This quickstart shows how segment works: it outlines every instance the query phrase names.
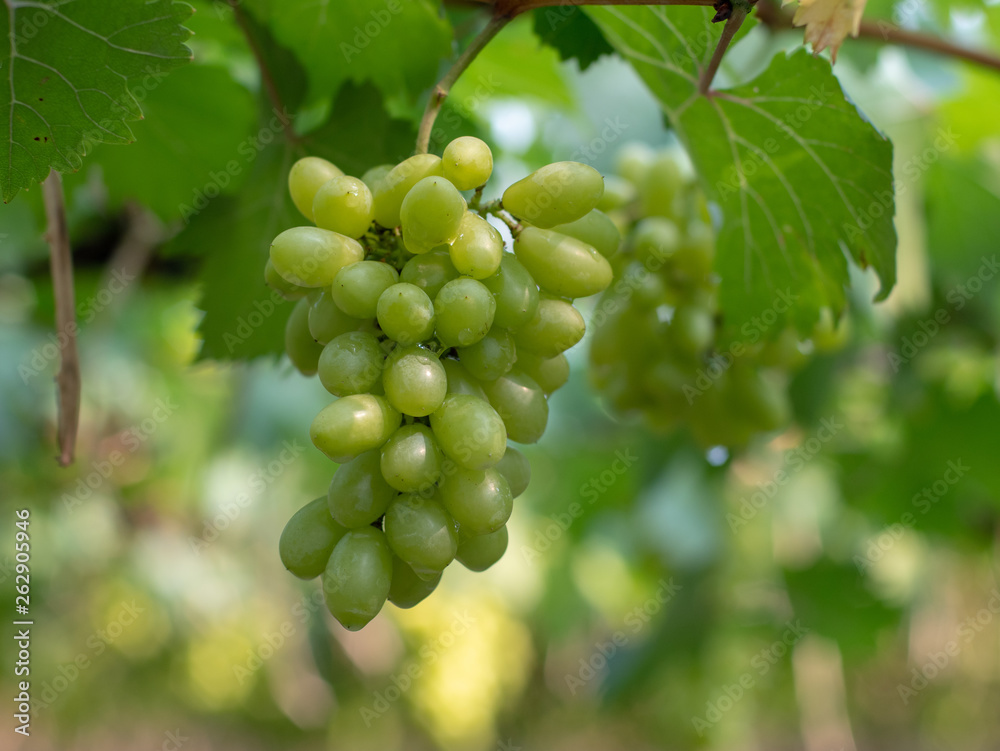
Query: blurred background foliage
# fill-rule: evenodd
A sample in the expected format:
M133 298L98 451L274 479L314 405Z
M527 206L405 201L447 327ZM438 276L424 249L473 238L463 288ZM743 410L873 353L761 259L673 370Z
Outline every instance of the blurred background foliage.
M876 280L856 271L842 350L812 357L791 383L794 423L738 452L699 449L684 432L664 436L611 414L587 386L585 342L574 351L571 385L555 395L544 442L527 448L535 475L514 511L508 555L485 575L450 568L436 595L410 612L391 607L361 633L346 633L326 614L316 587L287 575L276 556L283 521L327 486L330 464L307 443L306 426L328 397L278 357L286 310L267 315L244 336L238 326L266 296L259 274L269 238L293 221L283 176L298 150L328 156L350 173L409 154L424 94L469 26L470 10L414 0L368 41L372 48L348 67L310 16L312 3L250 0L239 7L199 1L189 23L195 60L144 92L133 146L100 146L66 182L76 266L84 382L78 461L63 471L53 462L55 347L39 191L34 188L0 210L0 482L5 510L32 508L35 726L28 744L4 727L11 748L54 749L675 749L989 749L1000 745L1000 594L996 577L1000 490L997 348L1000 304L994 259L1000 232L1000 78L979 69L914 52L848 40L835 70L852 99L895 144L899 283L887 302L872 306ZM507 28L463 76L444 107L431 148L460 133L481 135L495 147L497 187L544 162L571 157L616 118L626 128L588 161L607 174L625 142L672 143L656 102L585 17L574 10L553 23L539 10ZM871 1L868 15L995 49L1000 28L997 5ZM756 28L727 61L736 70L802 39ZM289 144L262 89L255 53L266 59L300 136ZM384 3L335 4L336 23L354 30ZM11 546L0 557L3 600L14 599ZM934 147L943 132L954 145Z

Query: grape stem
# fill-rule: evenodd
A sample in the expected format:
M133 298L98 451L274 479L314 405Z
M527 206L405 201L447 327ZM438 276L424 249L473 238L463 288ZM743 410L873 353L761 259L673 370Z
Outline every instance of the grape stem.
M728 48L747 16L749 9L744 3L738 3L733 5L729 14L725 19L725 25L709 64L702 72L699 81L699 94L707 95L724 56Z
M78 327L75 318L75 301L72 259L62 183L59 173L52 170L42 184L47 224L46 239L50 247L50 264L53 281L55 314L57 336L60 342L60 366L56 377L57 389L57 440L59 448L58 462L62 466L69 466L74 461L81 397L81 372L76 337Z
M503 207L500 198L487 203L480 211L481 214L491 214L501 220L509 229L515 238L518 236L524 227L507 211Z
M444 101L457 80L479 53L502 29L512 18L498 13L492 17L488 23L476 36L436 85L432 91L419 126L416 145L416 153L427 153L434 123Z

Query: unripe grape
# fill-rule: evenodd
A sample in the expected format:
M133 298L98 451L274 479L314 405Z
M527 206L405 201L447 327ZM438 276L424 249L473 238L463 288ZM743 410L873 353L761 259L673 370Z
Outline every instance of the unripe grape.
M638 194L636 186L631 181L616 175L605 176L605 190L597 206L603 213L622 209L635 200Z
M294 307L288 319L285 329L285 350L292 364L304 375L309 376L314 375L317 371L319 359L322 352L322 346L315 341L309 331L308 323L309 303L308 298L302 298Z
M403 345L415 344L430 338L433 334L435 321L433 302L421 288L415 285L401 282L388 287L379 297L377 305L377 320L382 331L391 339Z
M280 233L270 245L270 258L276 271L287 281L302 287L323 287L331 284L336 274L344 267L362 260L364 256L364 250L356 240L334 232L315 227L295 227Z
M301 287L285 280L275 269L272 261L268 258L265 267L264 275L265 283L272 289L276 291L286 300L296 300L302 298L309 292L308 288Z
M508 521L513 508L513 499L509 485L502 475L494 468L475 470L457 468L440 485L440 495L445 508L464 530L474 535L482 535L497 531Z
M531 473L529 460L521 451L512 446L508 446L502 459L495 465L495 469L507 480L513 498L519 497L527 488L530 481Z
M532 378L542 389L546 395L550 395L567 383L570 374L569 361L563 353L551 358L543 358L531 352L524 351L517 354L517 368Z
M543 298L539 302L535 315L530 322L514 333L515 343L519 352L523 350L531 352L545 358L555 357L573 346L583 338L586 328L582 315L569 303L561 299Z
M310 429L310 437L315 446L335 462L342 463L354 458L364 452L381 446L400 425L401 415L383 397L370 394L358 394L343 397L324 408L314 419Z
M459 535L459 544L455 558L471 571L480 572L485 571L500 560L503 556L508 546L508 533L506 525L493 532L483 535L474 535L464 532L464 528L460 528Z
M441 159L435 155L427 154L417 154L405 160L390 170L373 190L375 219L381 226L388 228L397 227L400 223L400 210L405 197L411 188L423 178L442 174Z
M434 579L454 559L458 544L458 537L454 521L439 501L432 498L424 498L415 494L399 495L390 505L385 514L385 534L390 547L395 554L409 565L420 578Z
M493 167L493 159L490 147L483 141L473 136L464 136L455 139L446 146L442 155L443 174L460 190L471 190L485 185L491 175Z
M337 232L351 238L361 238L369 228L374 218L373 197L369 188L364 182L355 177L343 175L327 182L317 191L313 205L313 215L315 223L322 228Z
M641 184L640 193L643 216L660 216L678 219L682 213L677 199L684 183L683 172L677 156L672 150L659 153L649 166Z
M333 549L337 542L347 533L348 529L334 520L329 511L327 498L323 496L310 502L298 510L288 521L281 534L279 542L279 554L284 567L300 579L312 579L323 573Z
M318 366L318 375L325 389L336 396L345 396L370 392L376 383L381 378L385 354L377 339L372 333L355 331L337 336L324 347L320 356Z
M405 414L417 417L428 415L440 407L447 393L447 379L445 371L438 358L433 352L414 345L393 351L387 359L383 382L387 398L394 408Z
M455 187L444 177L432 176L423 178L410 189L403 200L400 211L403 240L408 251L415 254L426 253L440 245L451 243L457 235L467 206L465 200Z
M541 288L561 297L575 298L590 296L607 288L612 281L613 273L609 262L591 246L577 239L552 231L529 226L524 228L515 240L514 249L518 258Z
M400 273L400 281L412 284L421 288L432 301L444 285L459 276L450 259L449 251L445 250L436 250L426 254L418 255L408 260Z
M504 329L494 327L484 338L469 347L459 348L458 352L461 362L472 376L482 381L494 381L509 371L517 358L514 342L509 332Z
M457 234L450 247L450 257L454 266L459 273L480 280L487 278L499 269L504 249L503 237L490 223L475 213L466 211L459 226Z
M441 362L445 369L448 381L448 396L463 394L473 396L485 402L487 398L480 382L471 375L460 361L445 357Z
M341 465L334 475L328 490L327 499L329 512L336 521L347 528L357 528L371 524L381 517L396 494L395 490L385 481L380 468L380 450L370 450Z
M610 258L618 252L621 242L621 235L615 224L608 216L598 209L594 209L583 217L573 222L558 225L552 228L552 231L575 238L594 248L605 258Z
M338 336L354 331L373 329L370 323L348 315L337 306L328 290L316 296L309 308L308 321L309 330L313 338L320 343L325 345Z
M655 157L655 152L647 144L633 141L625 144L619 149L616 159L615 171L625 179L637 186L643 185L648 170Z
M392 554L382 531L369 526L349 531L335 546L322 577L324 597L329 611L348 630L357 631L373 619L381 609L389 595L392 572Z
M481 470L495 465L502 457L506 449L507 433L502 419L489 403L470 395L453 395L447 397L440 407L431 416L430 421L435 437L445 454L462 467L472 470Z
M499 270L482 282L493 295L496 301L496 311L494 316L493 325L511 330L515 330L528 323L536 313L539 300L539 293L535 280L521 262L512 253L503 253Z
M300 159L292 165L288 178L289 191L294 204L307 219L313 220L313 202L316 194L320 187L331 179L343 175L342 171L332 163L319 157L310 156Z
M410 566L396 556L393 556L392 577L388 600L396 606L405 609L413 607L421 602L435 590L441 579L441 573L429 580L420 579Z
M520 443L535 443L541 438L547 424L549 410L544 393L535 381L525 374L515 370L491 382L484 383L483 387L489 399L490 403L501 417L506 428L508 440Z
M676 224L671 220L660 217L650 217L642 220L635 227L630 242L637 258L652 270L658 270L666 260L676 253L681 243L681 234ZM650 264L652 260L660 265Z
M430 428L425 425L415 423L399 428L389 439L381 449L381 472L387 483L400 492L427 494L437 483L441 477L441 469L443 454Z
M489 289L480 282L469 278L463 277L446 283L435 298L436 333L438 338L445 347L467 347L482 339L493 325L496 308L496 302Z
M376 316L379 297L387 289L398 282L399 274L390 264L377 261L362 261L341 269L332 281L330 292L333 299L342 310L352 317L370 319Z
M383 164L372 167L362 175L361 180L366 184L373 195L378 187L384 179L394 167L394 164Z
M557 162L540 168L525 178L509 186L502 196L502 205L515 216L544 228L577 220L595 208L604 191L603 179L596 169L578 162Z

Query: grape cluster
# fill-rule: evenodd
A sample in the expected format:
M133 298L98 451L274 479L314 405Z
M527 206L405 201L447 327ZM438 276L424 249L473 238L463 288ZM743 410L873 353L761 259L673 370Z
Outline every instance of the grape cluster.
M412 607L434 591L446 566L456 559L473 571L486 570L505 553L512 501L526 489L531 471L526 457L507 442L534 443L541 438L548 420L548 397L568 380L569 368L564 352L582 339L586 324L571 301L601 292L613 281L609 260L620 240L613 223L595 208L605 189L600 173L576 161L550 164L507 188L501 200L480 204L494 162L488 145L475 137L452 140L441 156L422 153L352 178L321 157L305 157L292 166L288 186L295 205L315 225L289 228L274 239L265 271L265 282L296 303L287 323L285 345L290 361L305 375L315 374L336 399L316 416L309 431L314 445L339 465L327 493L296 512L282 533L279 549L284 566L301 579L321 576L328 609L347 629L358 630L376 616L387 599L400 607ZM510 228L513 252L508 251L499 225Z
M787 373L803 364L807 351L839 347L845 327L836 330L828 310L808 341L800 341L794 329L781 327L777 310L765 312L730 339L723 339L717 298L718 278L713 272L715 242L707 205L699 189L684 169L684 154L676 149L655 152L641 144L629 144L618 153L617 175L607 178L607 188L600 204L626 235L621 254L614 259L616 283L600 297L592 322L593 333L589 352L591 381L618 411L641 413L655 428L667 430L686 426L701 446L740 446L757 433L777 429L787 422L789 410L786 389Z

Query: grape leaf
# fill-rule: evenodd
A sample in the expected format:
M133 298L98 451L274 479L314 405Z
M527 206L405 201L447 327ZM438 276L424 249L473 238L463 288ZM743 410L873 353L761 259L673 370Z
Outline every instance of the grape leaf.
M402 107L413 104L419 95L436 80L440 60L450 55L452 36L448 21L439 15L437 3L426 0L352 0L348 2L318 2L311 0L247 0L247 5L259 20L270 27L278 41L295 51L309 73L310 102L334 94L346 80L373 82L386 98L395 100Z
M587 9L615 48L631 63L655 95L691 156L708 197L722 208L723 220L717 247L716 268L721 277L720 302L729 334L770 310L807 332L825 305L839 311L844 303L844 287L849 281L846 252L863 267L873 266L882 282L879 300L885 297L895 282L895 245L892 146L847 99L826 61L801 50L788 56L779 53L764 72L749 83L705 97L697 94L698 75L711 55L719 32L711 30L711 10L616 7Z
M140 94L156 87L171 70L190 60L190 52L184 44L190 33L180 24L192 13L189 6L169 0L151 0L141 3L130 0L103 0L98 4L75 0L4 0L6 12L0 14L0 37L10 40L0 55L0 68L7 80L0 87L0 109L7 119L8 147L0 158L0 179L4 201L9 202L19 191L46 177L51 167L61 172L77 170L94 143L130 143L134 138L126 122L141 119Z
M585 70L600 57L615 52L593 22L579 7L571 5L561 5L552 7L535 9L533 13L533 24L534 32L542 42L554 48L559 54L561 60L576 59L581 70Z

